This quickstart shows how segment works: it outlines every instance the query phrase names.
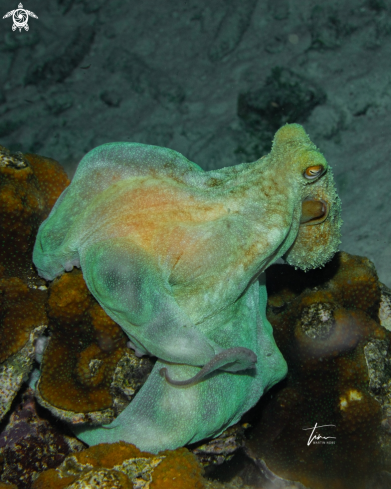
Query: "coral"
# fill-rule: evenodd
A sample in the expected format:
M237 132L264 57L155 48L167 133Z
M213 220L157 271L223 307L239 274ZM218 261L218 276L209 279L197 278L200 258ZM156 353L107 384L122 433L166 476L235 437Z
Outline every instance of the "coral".
M47 324L45 309L46 290L32 289L21 279L17 277L9 277L0 279L1 303L1 325L0 348L0 362L2 363L8 358L16 353L26 344L33 329L41 325Z
M32 154L12 153L0 145L0 240L2 244L0 251L0 262L5 268L4 272L8 277L17 276L26 277L27 273L31 271L31 255L35 238L39 225L48 215L54 203L69 182L64 171L56 161L49 158L45 158Z
M66 458L62 464L56 469L49 470L41 474L33 484L31 489L43 489L84 488L95 487L111 489L117 488L122 489L202 489L206 486L202 474L202 468L197 461L194 455L184 448L173 451L167 451L154 455L138 450L135 446L122 442L113 444L100 444Z
M171 149L132 143L112 143L95 148L82 159L71 184L56 203L50 216L40 227L34 249L33 260L41 276L50 281L80 266L88 288L105 311L126 333L137 354L156 356L158 360L149 378L135 398L110 426L102 428L76 428L77 435L89 444L122 440L135 443L139 448L154 452L217 436L253 406L264 392L285 375L285 363L274 343L271 329L264 314L266 292L263 280L254 279L282 255L295 266L305 269L321 266L335 253L339 243L340 207L329 165L300 125L292 124L283 127L276 133L271 154L253 163L207 172ZM109 357L98 352L96 340L89 343L80 334L62 341L62 345L82 337L75 377L95 394L103 381L102 370ZM97 399L87 397L89 406L108 406L110 400ZM201 367L208 374L204 380L197 375ZM50 371L58 371L63 359L52 358L59 363ZM82 309L84 294L77 294ZM193 386L184 386L195 375ZM167 379L181 382L173 386ZM203 412L213 412L214 416L205 416Z
M195 457L187 450L183 448L173 451L169 451L161 452L161 455L167 457L156 468L153 475L153 481L151 485L151 489L194 489L200 489L204 488L204 482L201 476L202 470Z
M23 395L21 400L15 408L0 436L1 481L16 484L19 489L29 489L32 482L39 472L59 465L67 455L84 448L83 444L77 440L61 433L57 427L51 424L47 419L41 418L38 412L32 389L28 389Z
M39 395L51 405L69 411L80 412L90 412L106 409L111 406L110 384L116 365L126 349L126 338L122 331L99 307L89 293L80 270L64 275L52 284L49 290L48 312L52 334L42 362L42 371L38 386Z
M267 315L274 328L276 341L288 363L288 377L258 404L248 421L252 424L246 444L248 452L262 470L266 467L279 476L286 479L298 481L312 489L363 488L384 469L391 469L390 448L390 436L387 424L391 414L391 397L389 376L391 333L381 326L378 316L381 292L374 267L369 260L341 252L324 268L304 274L284 265L275 265L266 272L269 295Z
M34 344L38 336L43 333L47 325L45 306L47 293L44 281L37 275L32 266L31 257L35 236L41 221L47 217L53 204L69 182L65 173L56 161L31 154L12 153L0 145L0 332L0 420L8 410L16 393L32 368L34 356Z
M120 360L130 355L126 345L127 339L119 326L102 310L88 290L80 270L75 270L62 276L50 285L47 309L51 334L49 343L44 354L41 367L41 375L36 390L40 403L52 411L55 415L72 422L79 423L83 421L110 422L119 411L113 408L113 397L111 386L116 368ZM126 387L128 392L127 403L141 386L152 366L148 359L138 359L133 355L133 369L138 371L138 377L130 380ZM132 367L130 364L123 376L127 376Z

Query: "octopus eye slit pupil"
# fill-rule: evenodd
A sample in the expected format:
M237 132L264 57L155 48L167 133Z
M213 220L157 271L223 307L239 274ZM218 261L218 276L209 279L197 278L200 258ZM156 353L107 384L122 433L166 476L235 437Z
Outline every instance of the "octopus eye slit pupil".
M316 165L318 166L309 167L305 170L304 175L304 177L310 180L312 180L321 175L324 173L324 167L320 165Z

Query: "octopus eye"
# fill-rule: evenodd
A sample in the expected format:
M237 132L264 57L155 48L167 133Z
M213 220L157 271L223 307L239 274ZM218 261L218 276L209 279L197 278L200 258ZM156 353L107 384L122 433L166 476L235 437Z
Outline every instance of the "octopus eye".
M311 166L306 169L304 173L304 177L308 180L313 180L317 178L323 174L325 170L323 166L321 165L317 165L315 166Z

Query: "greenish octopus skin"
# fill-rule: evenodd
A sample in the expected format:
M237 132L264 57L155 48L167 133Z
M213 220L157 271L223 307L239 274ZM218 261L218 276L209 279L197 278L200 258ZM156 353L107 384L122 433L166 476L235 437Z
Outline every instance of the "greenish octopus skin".
M287 366L273 339L272 328L265 315L267 297L264 270L280 257L305 270L323 265L337 250L340 239L340 202L335 190L331 171L326 161L300 125L290 123L276 132L271 153L257 161L207 172L173 150L134 143L109 143L92 150L81 161L72 182L59 198L46 221L40 227L34 249L33 260L40 275L49 280L77 266L81 267L87 286L109 316L122 327L137 352L155 356L159 359L148 379L131 403L110 425L75 428L78 437L89 444L124 440L153 453L216 436L233 424L258 401L262 394L286 375ZM172 385L165 377L190 384L184 386Z

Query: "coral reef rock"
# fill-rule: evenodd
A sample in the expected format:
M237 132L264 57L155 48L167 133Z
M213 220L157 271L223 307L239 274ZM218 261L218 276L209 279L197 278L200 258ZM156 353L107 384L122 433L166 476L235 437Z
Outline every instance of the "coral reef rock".
M133 445L122 442L111 444L100 444L78 453L68 456L60 466L42 473L32 485L32 489L77 489L85 488L114 489L205 489L205 481L202 475L202 468L195 456L186 449L182 448L174 451L167 451L154 455L139 450Z
M32 265L31 259L34 240L40 224L48 215L57 198L69 183L64 171L56 161L31 154L12 153L0 145L0 240L2 245L0 251L0 419L7 413L16 394L32 368L35 350L35 342L47 327L47 320L45 306L47 291L45 283L37 274Z
M391 334L381 323L379 316L380 303L388 300L378 279L373 265L368 259L340 252L322 269L303 273L285 265L276 265L267 270L268 304L268 318L273 326L276 341L288 363L288 377L272 389L250 414L252 427L245 443L247 452L262 471L285 479L295 481L313 489L365 488L391 470Z
M62 433L61 429L47 419L42 418L37 411L34 396L32 389L28 389L23 394L21 402L17 404L0 436L0 457L1 463L0 478L1 482L13 483L17 485L18 489L29 489L34 478L42 471L52 467L57 467L67 455L83 449L84 445L76 439Z

